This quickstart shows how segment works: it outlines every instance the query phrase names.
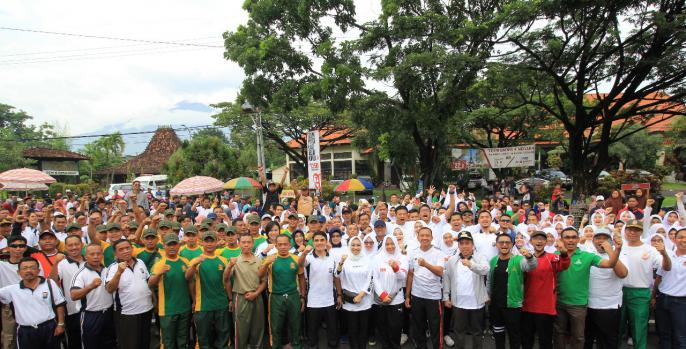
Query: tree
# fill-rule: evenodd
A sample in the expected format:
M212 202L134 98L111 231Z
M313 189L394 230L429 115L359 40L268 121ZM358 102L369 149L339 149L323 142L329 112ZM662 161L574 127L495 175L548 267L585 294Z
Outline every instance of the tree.
M356 9L352 0L313 1L299 0L263 1L249 0L244 5L250 16L247 24L225 34L226 57L240 65L247 75L240 93L254 104L261 106L277 106L285 111L294 110L316 101L321 102L334 116L349 110L354 123L364 127L370 143L375 144L383 134L411 140L413 153L426 183L434 183L440 180L446 167L448 151L447 128L457 111L462 110L464 93L483 68L500 33L508 33L501 25L505 20L503 9L505 2L497 0L443 2L438 0L419 1L381 0L381 14L372 21L361 23L355 19ZM342 32L344 37L338 37L333 33Z
M534 89L520 92L521 99L529 104L543 109L558 121L564 129L574 185L573 197L589 194L596 185L597 176L610 159L610 146L650 126L686 112L683 102L686 95L686 44L685 3L681 0L617 1L590 1L584 2L544 0L535 2L519 1L512 4L508 18L519 25L519 29L511 32L503 43L511 45L514 50L505 54L513 65L538 75Z
M326 137L327 142L320 142L320 148L324 149L335 142L350 137L356 129L347 123L345 117L334 114L321 105L314 104L287 110L279 111L280 107L274 106L266 112L260 111L262 132L266 142L265 149L269 146L282 152L290 157L302 171L306 170L307 160L306 151L307 141L304 135L310 130L316 129L321 130L320 139ZM255 124L253 119L256 115L252 113L247 113L241 110L241 100L235 103L225 102L212 106L221 109L220 113L213 116L216 125L232 127L232 135L248 135L241 138L245 147L240 148L242 153L248 149L256 149L255 138ZM299 146L292 149L288 144L288 140L294 140ZM255 161L250 163L250 167L256 167L256 154ZM265 150L265 155L269 161L270 154Z
M236 151L223 142L221 138L214 136L202 136L195 136L189 141L184 141L182 145L170 158L163 168L163 172L168 175L168 180L172 183L177 183L186 178L193 176L209 176L223 180L227 180L231 178L240 176L242 172L238 162L238 156Z
M658 135L649 133L646 129L642 129L609 146L609 156L618 160L624 169L649 169L655 167L658 156L658 152L662 150L663 138ZM639 126L632 126L627 130L631 132Z
M83 163L90 173L96 172L108 168L114 169L114 167L124 162L124 155L125 143L120 133L118 132L110 135L100 137L96 140L83 146L83 153L91 159ZM110 182L113 180L110 177Z
M0 172L10 169L28 166L33 162L22 157L23 150L30 147L44 147L68 150L68 145L64 139L53 139L62 135L51 125L46 123L36 126L30 123L33 118L25 112L17 109L12 106L0 103L0 145Z

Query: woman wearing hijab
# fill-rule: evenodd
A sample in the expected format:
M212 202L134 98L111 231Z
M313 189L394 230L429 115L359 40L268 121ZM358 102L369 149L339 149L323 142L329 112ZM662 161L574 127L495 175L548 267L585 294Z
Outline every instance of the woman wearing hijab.
M613 190L610 195L605 201L604 205L606 208L611 207L612 209L611 213L615 214L616 215L624 206L624 199L621 194L622 193L618 190Z
M329 230L329 244L331 247L329 251L334 257L338 260L341 255L347 253L346 245L342 242L342 231L338 228L334 227Z
M361 349L366 348L367 342L367 330L369 326L369 315L372 304L371 286L372 274L372 269L370 263L370 258L363 253L363 245L362 240L358 237L352 237L348 243L348 253L347 257L343 262L338 264L336 272L340 279L343 292L343 309L345 316L348 331L349 345L351 349Z
M394 236L385 236L381 248L372 263L373 269L373 275L374 295L378 308L376 316L378 338L381 343L381 347L385 349L399 349L401 339L402 319L401 315L404 301L404 296L402 289L406 281L408 266L408 259L400 253L397 241Z
M307 240L306 242L305 236L302 230L298 229L293 232L292 237L293 243L293 247L295 251L294 254L298 255L304 251L307 245Z

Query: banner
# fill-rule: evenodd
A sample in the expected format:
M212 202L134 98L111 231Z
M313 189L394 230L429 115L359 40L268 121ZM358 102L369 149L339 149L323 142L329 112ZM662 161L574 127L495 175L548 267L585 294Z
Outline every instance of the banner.
M535 145L528 145L524 146L511 147L497 148L484 148L483 151L485 158L491 168L501 168L524 167L528 167L535 166Z
M321 170L320 153L319 130L315 130L307 132L307 145L308 167L308 173L309 189L314 189L321 190Z

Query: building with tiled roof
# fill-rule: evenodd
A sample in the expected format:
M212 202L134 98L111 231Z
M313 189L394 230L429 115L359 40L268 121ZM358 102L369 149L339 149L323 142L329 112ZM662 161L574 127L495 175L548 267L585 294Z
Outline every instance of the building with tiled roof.
M79 161L88 160L90 159L82 154L66 150L40 147L26 148L22 152L22 156L27 159L36 160L36 168L45 173L55 177L61 182L78 182L80 173L79 168Z

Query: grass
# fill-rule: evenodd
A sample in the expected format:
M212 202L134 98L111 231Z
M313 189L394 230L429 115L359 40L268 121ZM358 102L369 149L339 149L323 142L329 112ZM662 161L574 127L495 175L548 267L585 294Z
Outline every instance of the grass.
M672 190L676 191L681 190L686 190L686 183L677 183L667 182L663 182L662 185L662 190Z

